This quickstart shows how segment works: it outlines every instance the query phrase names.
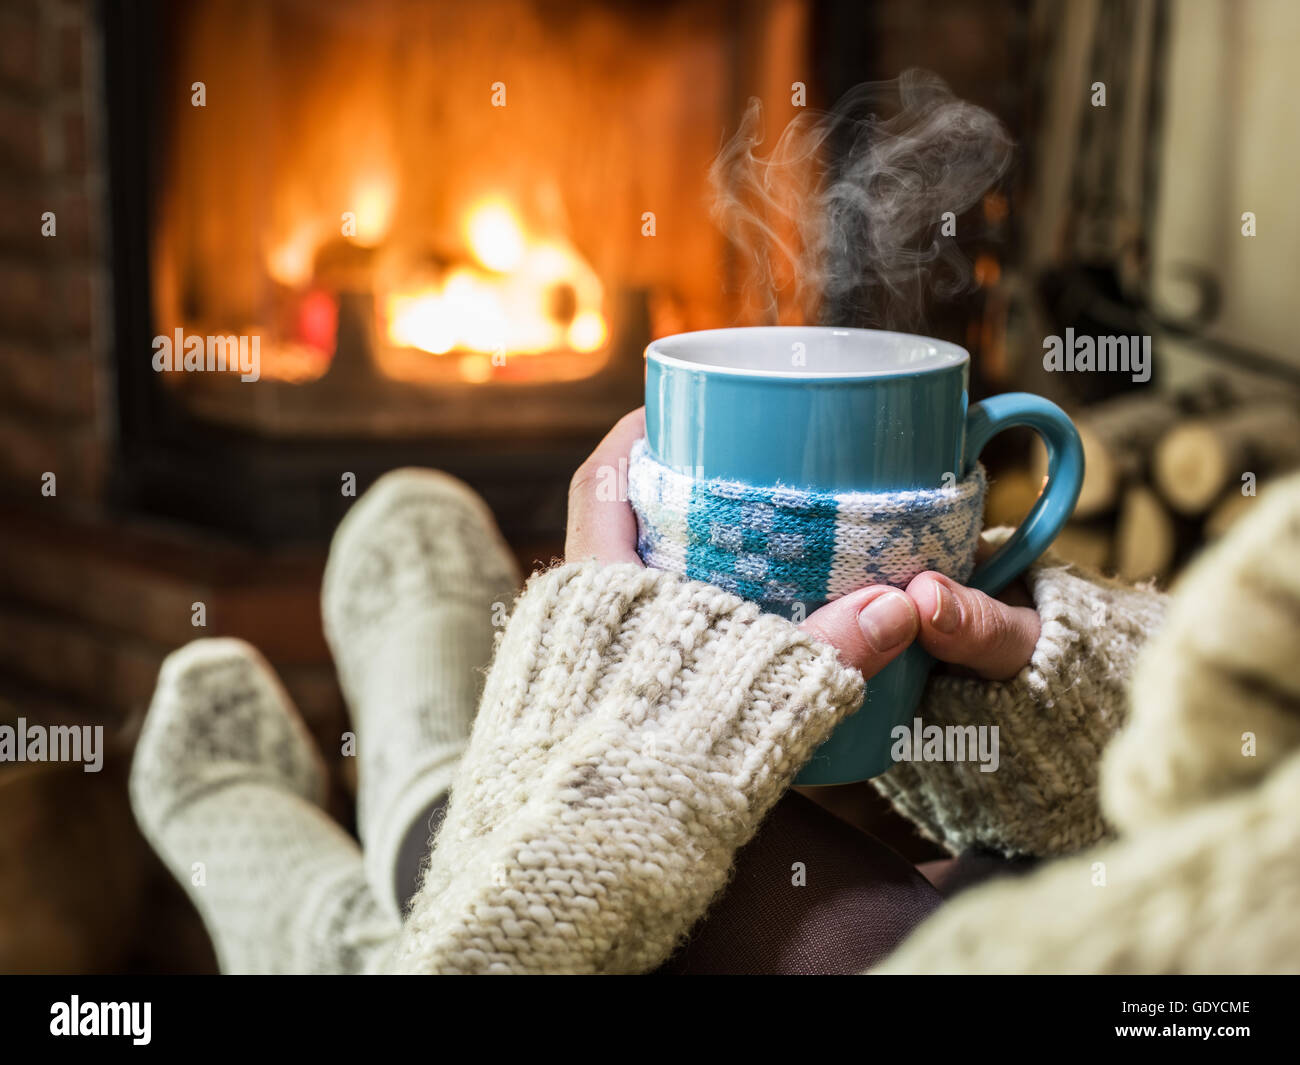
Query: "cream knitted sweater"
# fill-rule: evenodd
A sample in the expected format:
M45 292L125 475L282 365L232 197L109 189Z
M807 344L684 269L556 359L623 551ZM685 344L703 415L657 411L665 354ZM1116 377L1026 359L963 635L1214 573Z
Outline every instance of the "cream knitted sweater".
M937 913L886 963L885 971L1122 971L1275 970L1300 968L1300 816L1300 673L1293 664L1300 628L1300 478L1255 501L1253 515L1196 566L1171 606L1154 591L1128 589L1046 558L1027 577L1044 626L1029 666L1005 684L933 677L919 715L929 724L998 724L1002 754L997 772L981 773L976 763L901 764L876 784L906 816L954 851L977 845L1008 853L1064 857L1029 877L969 892ZM798 628L716 588L628 565L557 567L530 580L502 636L429 870L403 930L396 966L415 972L638 972L661 963L726 883L731 861L813 751L861 698L862 678Z

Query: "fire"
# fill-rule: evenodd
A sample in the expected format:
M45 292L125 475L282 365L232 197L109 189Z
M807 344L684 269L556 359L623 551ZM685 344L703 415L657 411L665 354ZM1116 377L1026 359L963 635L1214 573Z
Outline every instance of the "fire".
M580 352L596 351L603 346L607 337L607 330L604 319L599 313L588 311L578 315L570 326L567 335L569 346Z
M377 314L376 360L385 374L404 380L439 380L448 375L473 384L494 379L577 379L601 368L610 333L603 311L604 289L592 268L566 239L531 235L509 203L498 198L484 199L464 214L460 230L462 251L414 266L395 237L404 232L393 224L396 195L392 180L378 170L355 181L343 239L367 251L368 257L352 261L365 273L347 275L349 281L370 285ZM330 228L322 217L300 224L266 254L267 273L280 285L277 307L278 336L263 354L268 376L295 382L318 378L330 368L337 336L338 274L319 273L318 253L330 247ZM534 356L530 362L510 362L514 356Z
M358 182L354 191L354 201L355 233L352 238L354 242L364 247L371 247L379 244L388 232L395 199L392 181L385 173L370 175Z
M567 351L588 353L600 350L608 340L608 328L601 309L604 289L588 264L566 241L531 239L510 207L498 200L478 204L465 218L464 233L472 262L450 268L443 276L391 291L384 301L387 336L392 345L442 355L452 352L489 354L496 358ZM477 379L485 376L479 359L464 376Z
M487 269L499 272L509 272L518 268L523 259L525 251L524 236L514 217L506 206L496 203L488 203L476 208L470 215L466 224L466 234L470 250Z
M294 233L291 238L272 249L267 256L267 270L273 279L286 286L296 288L306 285L311 279L314 255L318 240L315 229L304 225Z

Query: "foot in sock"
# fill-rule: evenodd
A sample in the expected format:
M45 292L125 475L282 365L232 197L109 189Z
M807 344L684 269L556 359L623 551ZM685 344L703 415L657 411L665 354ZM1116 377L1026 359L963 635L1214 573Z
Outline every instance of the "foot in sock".
M320 809L325 777L319 754L273 672L253 647L233 638L195 641L166 658L134 757L130 782L131 803L143 832L195 904L211 936L223 973L346 973L375 970L389 957L398 926L369 893L357 844Z
M493 614L502 615L518 591L518 573L484 502L460 481L433 471L407 469L385 474L349 511L333 539L322 592L323 620L357 739L358 823L371 888L396 917L405 886L394 884L404 837L447 789L468 739L493 644Z

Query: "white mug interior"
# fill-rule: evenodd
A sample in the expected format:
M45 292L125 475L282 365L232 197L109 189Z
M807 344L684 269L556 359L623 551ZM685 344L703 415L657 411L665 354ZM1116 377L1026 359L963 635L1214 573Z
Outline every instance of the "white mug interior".
M719 329L679 334L651 342L645 354L667 364L727 374L799 378L822 376L854 378L909 374L946 369L969 361L969 354L958 345L925 336L877 330L811 326L774 326Z

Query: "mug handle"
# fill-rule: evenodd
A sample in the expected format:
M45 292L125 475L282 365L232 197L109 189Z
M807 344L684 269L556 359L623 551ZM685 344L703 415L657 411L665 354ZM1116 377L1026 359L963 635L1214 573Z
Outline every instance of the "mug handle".
M1023 426L1035 430L1043 440L1048 454L1048 483L1013 536L975 569L967 585L995 596L1048 548L1072 513L1083 485L1084 457L1079 434L1067 415L1055 404L1039 396L1024 392L1001 394L971 405L967 415L965 452L968 470L991 438L1005 429Z

